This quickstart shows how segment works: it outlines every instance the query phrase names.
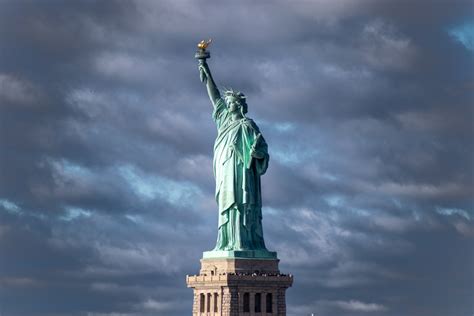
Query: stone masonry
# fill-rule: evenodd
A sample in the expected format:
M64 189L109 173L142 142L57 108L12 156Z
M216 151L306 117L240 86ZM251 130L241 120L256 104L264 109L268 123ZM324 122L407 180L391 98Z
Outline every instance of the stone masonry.
M285 290L292 285L293 276L280 273L278 267L279 259L243 259L218 258L214 259L201 259L201 269L199 275L186 276L187 286L194 289L193 316L286 316Z

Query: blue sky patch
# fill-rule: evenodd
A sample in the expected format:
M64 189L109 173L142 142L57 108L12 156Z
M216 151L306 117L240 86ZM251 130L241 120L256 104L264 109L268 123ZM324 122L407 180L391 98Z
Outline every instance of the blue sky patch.
M461 43L464 47L471 51L474 51L474 22L467 22L452 28L448 31L449 35L457 41Z

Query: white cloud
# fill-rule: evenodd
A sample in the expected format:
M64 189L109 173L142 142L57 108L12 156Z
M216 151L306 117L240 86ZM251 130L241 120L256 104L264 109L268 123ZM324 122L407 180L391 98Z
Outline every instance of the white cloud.
M107 313L103 313L87 312L86 316L138 316L142 314L140 313L119 313L115 312Z
M22 212L20 207L16 204L7 199L0 199L0 206L1 206L6 210L11 213L15 213L18 214Z
M385 306L380 304L372 303L366 303L356 300L352 300L348 301L333 301L329 303L335 306L340 307L340 308L348 311L361 312L384 312L388 310L389 309Z
M89 89L76 89L71 91L67 97L67 102L72 106L78 110L85 114L90 118L95 118L106 111L109 115L113 112L111 106L114 102L110 97L103 93Z
M85 196L94 192L95 188L99 183L97 174L87 167L79 165L71 161L64 159L59 160L49 159L48 162L51 165L53 172L52 176L55 184L53 191L43 187L35 188L35 193L39 196L73 197Z
M66 210L66 214L60 217L60 219L67 221L71 221L82 217L88 218L86 217L91 217L93 213L92 211L76 207L67 207Z
M147 299L147 300L143 302L140 304L144 309L157 312L161 312L172 309L175 307L175 303L168 301L157 301L153 299Z
M295 306L290 305L288 309L289 315L312 315L316 316L329 315L336 315L341 314L341 311L351 312L350 315L354 313L357 315L376 312L381 313L388 311L388 307L384 305L376 303L368 303L353 299L349 300L332 300L320 299L308 303Z
M371 1L362 0L358 1L336 0L323 0L303 1L291 2L292 6L288 6L289 1L280 1L292 12L296 12L302 16L316 20L330 26L337 25L337 22L342 20L347 17L352 15L356 15L366 10L366 6Z
M163 71L163 67L166 65L163 60L157 58L153 59L150 58L123 52L105 52L99 55L98 55L95 61L95 65L98 72L110 77L115 77L127 81L150 81L154 76L158 76Z
M376 225L388 231L393 232L404 232L410 229L416 229L419 225L410 215L402 217L385 214L380 214L372 219L372 222Z
M1 277L0 280L0 287L23 287L28 288L38 286L42 284L42 282L32 278L24 277Z
M178 181L156 175L153 176L145 174L138 169L129 165L119 167L119 173L127 182L135 193L144 200L152 200L156 198L166 201L174 205L181 206L191 206L195 204L197 200L201 200L202 196L201 190L193 183L186 181Z
M437 185L431 184L412 184L402 183L386 182L377 187L367 188L370 191L375 191L382 192L390 196L401 196L417 198L424 198L435 197L439 198L444 197L448 198L463 197L468 197L471 193L469 188L457 183L448 182Z
M22 105L32 105L39 102L38 98L41 96L37 88L34 87L32 83L10 75L0 73L0 100L4 99L15 104ZM6 104L6 102L0 102L0 106Z
M395 27L382 20L378 19L367 24L363 30L360 44L362 56L368 64L377 68L389 70L393 69L398 70L408 70L414 61L416 54L416 50L412 42L409 38L399 34Z
M463 217L468 220L471 220L471 217L468 212L462 209L452 208L436 208L436 212L439 214L447 216L457 215Z
M172 263L171 257L171 253L163 253L150 245L144 244L125 244L121 247L104 244L97 244L96 248L100 256L101 261L106 266L123 272L138 271L162 271L175 272L180 266Z
M474 225L471 224L471 225L465 222L462 221L458 221L454 223L454 226L459 233L467 237L474 237Z

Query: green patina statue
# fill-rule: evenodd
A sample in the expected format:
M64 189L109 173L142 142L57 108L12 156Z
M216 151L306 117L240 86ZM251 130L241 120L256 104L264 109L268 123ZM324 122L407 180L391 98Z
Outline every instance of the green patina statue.
M211 40L207 42L201 41L198 45L198 51L195 56L199 62L199 70L201 81L206 84L208 94L214 109L212 115L218 131L214 146L213 170L216 182L215 196L219 211L217 244L213 250L204 253L204 258L219 257L276 258L276 253L268 251L265 246L262 227L262 204L260 176L266 172L269 160L267 145L263 137L254 121L246 117L247 109L246 96L242 93L231 89L224 91L222 97L215 83L206 60L210 55L206 49Z

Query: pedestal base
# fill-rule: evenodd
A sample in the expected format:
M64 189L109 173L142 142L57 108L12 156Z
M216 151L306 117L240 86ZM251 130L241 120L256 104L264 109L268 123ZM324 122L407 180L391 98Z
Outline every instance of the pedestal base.
M216 251L207 251L203 253L203 258L207 259L208 258L238 258L259 259L277 259L277 253L272 251L264 250L243 250L221 251Z
M255 315L264 316L286 316L285 290L293 283L293 276L280 273L278 267L278 259L219 258L202 258L200 274L186 277L187 286L194 289L193 316L251 316Z

